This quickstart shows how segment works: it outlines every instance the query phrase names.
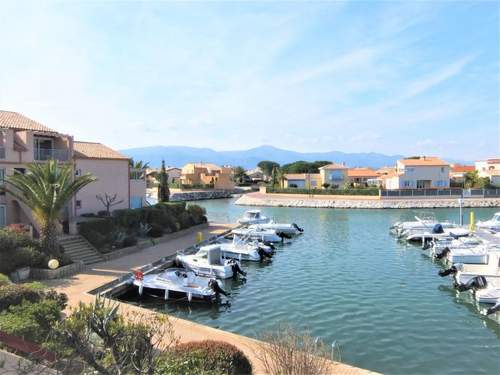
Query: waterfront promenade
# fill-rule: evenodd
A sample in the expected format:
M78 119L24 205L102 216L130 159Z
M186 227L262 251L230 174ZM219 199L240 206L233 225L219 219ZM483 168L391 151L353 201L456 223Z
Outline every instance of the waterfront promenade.
M185 230L183 235L169 241L144 249L132 254L113 260L92 265L85 271L69 278L48 281L45 283L54 288L59 292L64 293L69 297L67 313L71 313L71 308L77 306L79 302L91 303L96 297L88 293L90 291L128 273L132 270L153 262L163 257L173 255L178 250L191 246L195 241L196 232L202 231L205 238L219 234L232 227L228 224L218 224L213 223L202 229L196 227ZM253 339L174 317L170 316L176 334L182 342L208 339L225 341L235 345L246 354L251 361L254 369L254 374L264 374L262 366L254 354L259 342ZM374 374L372 372L344 364L332 362L331 374L353 375L358 374ZM157 314L152 311L125 303L119 302L121 313L147 314Z
M346 208L369 209L395 209L440 208L452 208L459 207L459 203L457 198L428 197L390 198L384 198L377 196L310 195L304 194L281 194L256 192L242 195L236 202L237 205L256 206L284 207L325 208ZM477 208L484 207L500 207L500 198L482 198L470 198L464 199L463 207Z

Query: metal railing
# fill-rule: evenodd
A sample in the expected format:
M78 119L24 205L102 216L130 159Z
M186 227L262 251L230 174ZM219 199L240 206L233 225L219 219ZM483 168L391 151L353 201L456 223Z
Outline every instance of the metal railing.
M411 189L389 190L380 190L380 197L395 198L399 197L403 198L418 197L462 197L466 198L471 197L500 197L500 189L472 189L451 188L447 189Z
M65 161L69 160L69 150L65 149L48 149L40 148L36 149L35 147L34 152L34 160L39 161L44 161L53 159L56 160L61 161Z

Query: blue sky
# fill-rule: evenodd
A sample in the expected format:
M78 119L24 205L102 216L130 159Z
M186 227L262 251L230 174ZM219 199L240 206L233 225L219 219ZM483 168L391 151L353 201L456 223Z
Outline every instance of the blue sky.
M388 154L431 154L470 160L500 155L499 108L499 6L497 2L429 2L210 2L71 2L1 2L0 7L0 41L3 52L0 61L0 108L18 111L81 140L100 141L117 148L157 145L184 145L225 150L248 148L265 144L300 151L382 152Z

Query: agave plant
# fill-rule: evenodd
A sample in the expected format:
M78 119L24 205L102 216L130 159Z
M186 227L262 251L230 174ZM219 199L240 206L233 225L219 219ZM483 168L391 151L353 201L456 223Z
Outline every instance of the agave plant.
M77 192L96 179L92 175L87 174L73 178L73 171L70 165L58 166L56 160L50 160L45 164L33 163L28 165L26 174L16 172L6 180L6 185L3 189L22 202L32 210L33 217L39 226L40 232L40 237L42 249L47 253L55 256L59 255L59 246L57 236L57 223L61 212L64 207Z

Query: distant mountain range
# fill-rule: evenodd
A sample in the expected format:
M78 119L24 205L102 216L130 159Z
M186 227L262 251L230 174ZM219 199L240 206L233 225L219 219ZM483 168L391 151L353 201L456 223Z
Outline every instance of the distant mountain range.
M241 166L248 169L253 168L262 160L269 160L277 162L281 164L289 163L300 160L307 161L323 160L341 163L343 162L349 167L364 166L376 168L384 166L390 166L395 165L396 160L402 158L402 155L386 155L378 153L346 153L337 151L310 153L304 153L281 149L271 146L265 145L247 150L235 151L217 151L206 148L198 148L179 146L158 146L135 148L120 150L122 153L136 160L142 160L149 163L150 166L157 167L161 165L162 158L167 165L181 167L190 162L206 162L224 165Z

